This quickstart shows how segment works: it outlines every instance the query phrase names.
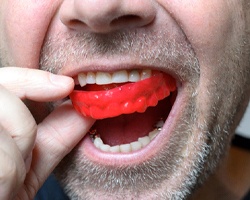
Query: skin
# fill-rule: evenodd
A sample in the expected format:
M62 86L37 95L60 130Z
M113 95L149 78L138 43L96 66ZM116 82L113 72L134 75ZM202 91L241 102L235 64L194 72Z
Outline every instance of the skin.
M163 0L148 1L136 0L70 0L46 0L42 1L20 0L1 0L0 11L0 59L2 68L0 70L0 131L0 163L7 163L0 166L0 199L32 199L50 173L56 168L56 172L71 197L79 195L79 199L116 199L123 198L130 199L134 197L141 199L184 199L198 187L215 168L227 151L235 129L243 114L250 96L250 54L250 38L249 34L250 6L248 0L173 1ZM162 139L163 151L154 155L154 159L148 159L144 165L136 164L119 168L114 167L111 173L111 167L95 164L81 149L81 143L77 146L94 122L94 120L80 116L68 101L62 103L62 99L72 92L74 85L71 75L84 71L113 71L137 65L144 69L147 65L154 69L171 73L181 84L177 100L179 107L171 117L171 125L165 125L171 132L171 140ZM48 108L46 102L55 102L53 112ZM105 171L110 181L100 178ZM139 174L137 179L127 174ZM68 175L59 176L63 170ZM72 153L63 159L70 152Z
M231 200L241 199L249 192L250 184L249 178L250 176L249 170L250 164L249 160L250 156L249 151L238 147L232 146L228 154L221 163L216 171L206 182L204 187L200 188L194 195L193 199L233 199Z

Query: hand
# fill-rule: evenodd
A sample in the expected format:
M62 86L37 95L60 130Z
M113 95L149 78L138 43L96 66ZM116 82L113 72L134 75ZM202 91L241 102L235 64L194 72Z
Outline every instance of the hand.
M29 110L22 100L27 99L40 102L56 101L68 96L73 89L74 84L72 79L68 77L55 75L39 70L11 67L0 68L0 200L19 199L25 200L33 199L38 190L49 175L65 155L69 153L76 144L82 139L93 123L92 119L82 117L78 115L69 102L64 103L47 116L38 126L34 118Z

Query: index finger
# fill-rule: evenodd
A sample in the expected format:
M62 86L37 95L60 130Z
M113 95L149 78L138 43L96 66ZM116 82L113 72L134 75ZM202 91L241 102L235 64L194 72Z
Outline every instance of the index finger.
M0 69L0 84L16 95L22 99L28 99L41 102L53 101L59 99L63 98L69 94L73 90L74 82L72 78L66 76L56 75L49 72L44 71L35 69L22 68L18 67L4 67Z

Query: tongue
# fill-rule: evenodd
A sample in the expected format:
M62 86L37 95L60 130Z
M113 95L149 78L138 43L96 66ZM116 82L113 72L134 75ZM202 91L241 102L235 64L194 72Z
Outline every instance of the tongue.
M154 129L154 125L161 119L166 119L169 113L171 108L170 99L166 98L165 100L160 101L156 107L151 107L147 109L145 113L135 113L127 115L122 115L117 117L100 120L96 121L94 128L100 136L105 144L108 144L112 146L130 143L134 141L137 141L139 137L142 137L148 135L148 133Z

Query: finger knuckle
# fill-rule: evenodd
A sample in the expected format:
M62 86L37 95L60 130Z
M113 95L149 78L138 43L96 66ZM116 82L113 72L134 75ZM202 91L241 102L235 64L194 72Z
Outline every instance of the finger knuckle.
M17 161L12 157L2 150L0 150L0 185L6 185L6 184L14 188L12 189L17 190L24 181L26 176L24 165L25 164L21 163L17 164Z
M31 179L24 182L23 186L18 194L18 196L16 200L27 200L34 199L34 198L36 194L39 189L39 185L40 187L42 184L39 179L39 177L33 172L35 171L30 171L30 177Z
M0 182L3 182L7 180L8 179L15 179L17 176L17 166L15 161L5 153L2 150L0 153L1 154L0 159L2 160L1 164L2 163L0 167Z

